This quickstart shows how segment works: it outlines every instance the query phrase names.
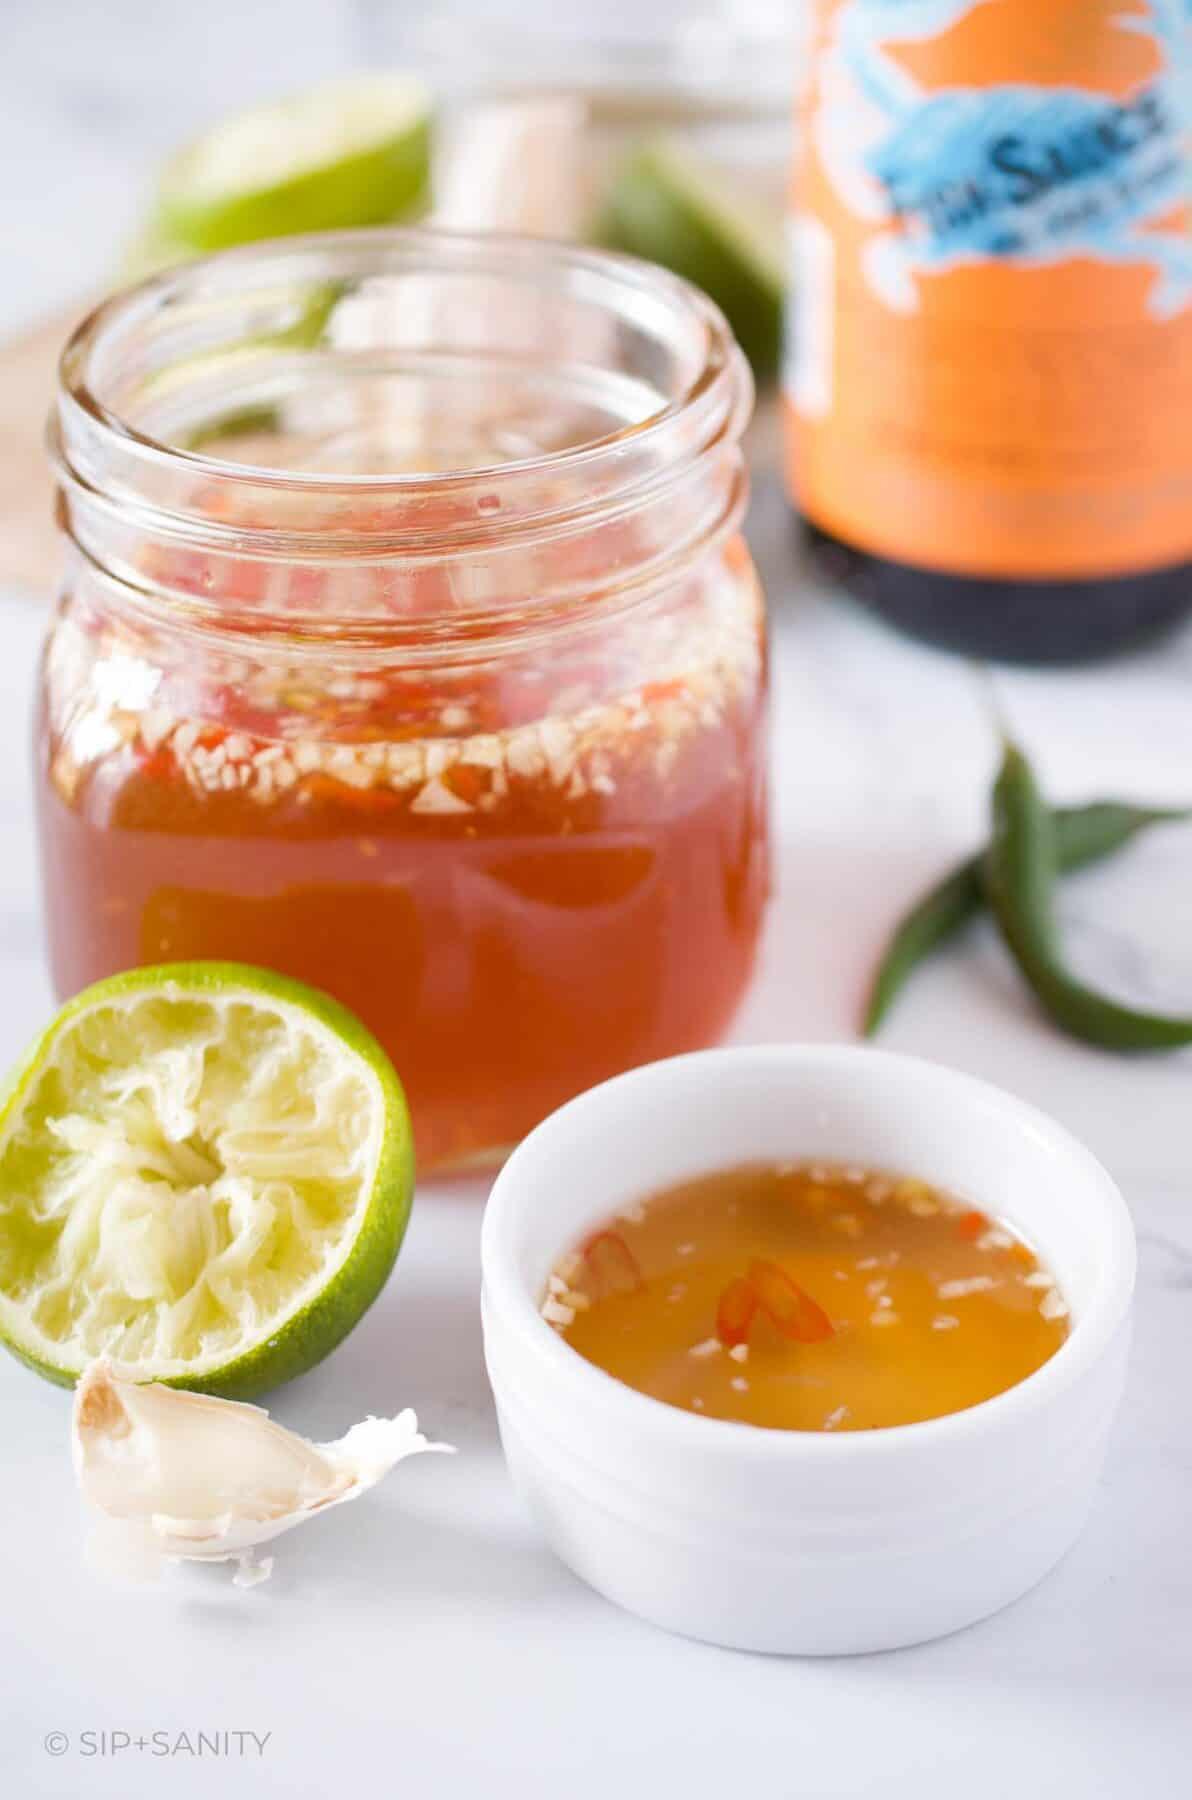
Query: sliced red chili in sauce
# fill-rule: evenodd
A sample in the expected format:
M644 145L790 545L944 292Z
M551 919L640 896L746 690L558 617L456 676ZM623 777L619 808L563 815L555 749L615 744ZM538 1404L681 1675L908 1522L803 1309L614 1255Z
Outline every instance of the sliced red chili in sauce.
M717 1310L716 1335L729 1350L747 1341L757 1312L762 1310L781 1334L793 1341L811 1343L835 1336L835 1328L824 1309L776 1263L756 1258L751 1261L747 1274L730 1281L721 1294Z
M799 1342L821 1341L833 1336L836 1330L824 1309L776 1263L755 1258L750 1264L748 1278L757 1295L759 1305L782 1335Z
M611 1230L599 1231L588 1239L582 1250L583 1257L594 1276L611 1292L633 1292L645 1286L637 1259L621 1235Z
M716 1318L716 1335L725 1348L731 1349L746 1342L759 1305L758 1296L752 1282L746 1277L738 1277L728 1283L720 1296Z

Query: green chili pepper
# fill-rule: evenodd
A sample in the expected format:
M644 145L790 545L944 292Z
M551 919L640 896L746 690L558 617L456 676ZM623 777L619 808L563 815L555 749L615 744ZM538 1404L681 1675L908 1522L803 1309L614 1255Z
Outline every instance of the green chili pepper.
M1112 1049L1135 1050L1173 1048L1192 1043L1192 1018L1171 1017L1134 1009L1099 993L1067 971L1055 913L1055 887L1059 866L1054 825L1027 759L1017 747L1008 743L993 794L993 838L982 867L985 892L1004 937L1030 987L1057 1024L1078 1038Z
M982 876L982 854L967 859L924 895L905 917L889 943L874 978L863 1023L864 1035L873 1036L914 969L942 944L954 936L983 909L985 897ZM1072 871L1108 856L1150 825L1189 817L1188 809L1148 808L1115 801L1103 801L1052 811L1057 862L1061 871Z

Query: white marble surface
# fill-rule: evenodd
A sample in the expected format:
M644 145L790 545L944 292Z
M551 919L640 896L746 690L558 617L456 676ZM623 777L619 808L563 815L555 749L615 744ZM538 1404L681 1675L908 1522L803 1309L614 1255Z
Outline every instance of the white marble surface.
M1182 1792L1192 1740L1192 1413L1187 1372L1192 1361L1192 1054L1130 1062L1067 1044L1034 1014L990 930L981 927L919 979L889 1026L887 1042L980 1072L1037 1101L1087 1139L1125 1187L1143 1243L1137 1338L1129 1391L1095 1514L1078 1548L1036 1593L984 1626L920 1650L841 1663L770 1662L667 1639L584 1590L546 1553L506 1484L481 1360L476 1302L480 1186L423 1194L395 1279L372 1313L329 1363L275 1397L278 1416L315 1436L332 1436L359 1414L410 1402L462 1455L412 1464L366 1500L283 1544L273 1582L242 1595L219 1572L182 1572L158 1588L116 1592L86 1572L67 1454L67 1397L6 1360L0 1364L0 1640L0 1794L27 1797L332 1794L374 1785L419 1795L667 1793L708 1800L739 1794L998 1799L1010 1794L1096 1800ZM780 887L761 977L739 1025L742 1038L848 1037L866 968L905 900L978 835L994 750L984 698L967 667L909 645L797 580L781 510L770 495L755 521L777 619L775 755ZM0 18L0 164L12 178L12 145L35 145L47 181L13 184L0 246L0 327L66 298L104 266L113 222L129 217L147 153L229 95L276 88L349 58L356 24L349 10L312 0L280 8L212 0L200 10L109 0L102 17L78 0ZM998 676L999 697L1061 799L1114 790L1158 800L1192 798L1192 630L1160 649L1092 673ZM1064 906L1082 964L1132 991L1192 1006L1192 826L1155 832L1112 868L1070 882ZM25 737L41 614L28 598L0 598L0 1058L12 1057L47 1015ZM264 1754L219 1761L128 1748L117 1756L83 1756L83 1732L202 1731L272 1732ZM60 1759L42 1747L54 1730L71 1739Z

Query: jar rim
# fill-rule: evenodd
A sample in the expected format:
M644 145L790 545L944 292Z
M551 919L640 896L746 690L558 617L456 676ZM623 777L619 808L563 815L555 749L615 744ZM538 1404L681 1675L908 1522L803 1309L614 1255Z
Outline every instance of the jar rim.
M285 239L233 249L161 274L103 303L77 328L62 355L60 392L49 434L62 529L92 568L146 605L178 608L237 629L415 635L428 621L407 611L420 570L446 571L450 599L434 627L446 633L499 632L510 607L575 610L574 585L558 571L586 565L585 593L640 590L671 576L739 522L746 487L739 441L751 408L753 379L723 315L697 288L647 262L550 240L417 229L379 229ZM468 455L467 465L356 472L236 462L142 430L136 408L182 432L199 406L241 407L271 393L287 408L327 398L359 405L378 393L372 377L397 370L399 388L411 372L433 430L437 405L485 446L486 378L499 398L503 371L517 400L536 394L540 420L572 423L577 441L500 461ZM431 346L379 339L360 350L326 327L341 299L363 293L372 274L439 275L446 283L414 281L414 293L463 299L468 320L462 347L441 348L442 323L433 305L412 309ZM364 579L339 585L334 609L303 594L323 586L323 570L347 560ZM286 338L293 316L320 294L332 296L311 337ZM583 355L562 354L548 327L577 321ZM546 309L508 324L510 297L546 295ZM473 312L489 278L501 300L489 317ZM569 415L573 383L597 399ZM619 429L582 436L592 419L619 421ZM112 403L126 394L132 418ZM632 549L622 525L635 520Z
M76 464L71 440L94 433L140 466L187 467L197 475L267 492L312 492L399 498L458 492L478 482L490 491L545 473L586 475L596 465L648 446L660 458L667 434L695 429L698 449L719 438L739 439L752 407L752 378L723 313L701 290L677 275L638 258L558 240L503 233L458 232L423 226L306 234L235 247L160 272L103 300L75 327L61 354L53 457L68 478ZM621 428L563 448L455 469L352 472L272 467L216 456L164 440L136 427L103 397L102 360L165 314L187 302L233 295L241 274L275 274L279 286L318 278L310 263L365 277L393 272L404 256L479 275L499 274L504 267L541 267L557 278L618 284L625 299L669 309L675 321L700 330L705 351L691 380L658 408Z

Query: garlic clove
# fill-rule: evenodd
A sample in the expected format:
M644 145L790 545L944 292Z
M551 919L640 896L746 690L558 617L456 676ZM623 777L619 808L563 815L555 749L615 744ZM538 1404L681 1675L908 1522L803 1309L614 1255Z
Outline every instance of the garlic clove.
M257 1406L125 1379L107 1358L90 1364L76 1387L72 1424L73 1460L83 1497L104 1517L103 1562L145 1575L155 1573L161 1559L237 1560L236 1585L249 1586L268 1577L273 1559L255 1560L252 1550L317 1513L366 1492L405 1457L424 1451L450 1451L450 1446L427 1442L409 1408L391 1419L367 1418L333 1443L316 1444L284 1428Z

